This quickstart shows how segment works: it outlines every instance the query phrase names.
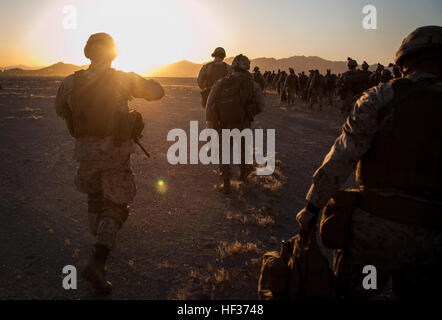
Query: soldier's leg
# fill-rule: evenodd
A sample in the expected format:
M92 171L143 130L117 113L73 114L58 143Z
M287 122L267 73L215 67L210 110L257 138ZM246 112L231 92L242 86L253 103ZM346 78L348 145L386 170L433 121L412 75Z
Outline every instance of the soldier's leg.
M350 228L350 241L346 249L335 251L334 264L334 272L337 278L338 286L341 295L346 299L370 299L382 293L393 271L401 262L397 254L398 249L393 238L394 234L388 221L375 217L359 208L355 208L352 217ZM370 275L375 277L376 284L376 288L369 288L364 285L364 280L369 275L363 272L365 266L373 265L376 269L376 273Z
M230 182L231 176L231 169L230 164L223 164L222 159L223 153L222 142L220 143L219 156L219 166L221 174L221 176L223 180L223 192L227 194L231 192L231 186ZM232 145L233 141L231 138L230 143L230 155L232 158ZM221 137L221 133L219 132L219 133Z
M96 237L97 233L98 224L101 218L104 208L104 200L103 196L102 191L94 193L89 193L88 196L88 214L89 230L92 235Z
M97 233L97 239L94 252L83 274L86 279L91 282L99 293L107 294L111 292L112 288L111 283L105 280L105 270L106 262L110 253L114 248L116 244L116 240L118 231L126 220L129 212L128 205L133 199L136 193L136 188L133 174L130 168L130 158L128 157L119 162L113 167L102 172L101 179L103 194L103 211L98 222Z
M90 233L95 237L96 235L99 219L103 210L103 198L101 182L101 175L100 168L95 161L81 161L78 167L77 174L75 177L75 184L78 191L87 194L88 216L88 224Z
M250 164L246 163L246 154L247 150L246 146L246 142L245 138L242 138L241 145L241 155L240 174L240 180L244 182L246 181L248 176L253 170L253 164ZM242 131L245 128L241 128ZM249 151L253 152L253 149ZM252 160L253 158L253 153L252 155Z

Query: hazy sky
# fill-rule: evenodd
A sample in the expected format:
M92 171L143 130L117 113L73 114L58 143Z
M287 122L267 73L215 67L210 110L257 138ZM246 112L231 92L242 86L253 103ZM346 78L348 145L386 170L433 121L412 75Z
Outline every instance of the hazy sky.
M210 54L215 46L224 46L229 57L243 52L251 58L264 57L284 58L295 55L318 56L332 60L344 60L349 56L361 62L365 60L371 64L379 61L385 64L393 60L394 54L404 37L416 27L426 25L442 25L442 0L364 0L220 0L74 0L2 0L0 15L0 66L19 64L32 65L47 65L60 61L77 64L87 64L88 60L83 55L83 48L89 35L96 32L108 32L116 39L120 55L113 65L127 71L146 72L159 65L186 59L195 62L202 62L211 59ZM364 15L362 8L369 4L377 8L377 30L366 30L361 26ZM68 5L75 7L75 29L67 29L62 26L72 15ZM63 13L64 7L69 12Z

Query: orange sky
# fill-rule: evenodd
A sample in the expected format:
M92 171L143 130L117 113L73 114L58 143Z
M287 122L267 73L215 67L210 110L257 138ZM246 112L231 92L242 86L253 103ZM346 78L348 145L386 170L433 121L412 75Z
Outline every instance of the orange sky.
M378 28L374 30L363 30L361 23L364 16L362 9L366 2L358 0L281 0L277 1L251 0L164 0L160 1L144 0L74 0L70 1L52 0L29 1L25 0L2 1L0 16L0 66L20 64L35 66L47 65L60 61L81 65L89 63L83 55L83 47L89 35L96 32L108 32L116 39L120 55L114 63L115 67L128 71L145 73L160 65L185 59L196 62L208 61L214 47L225 46L228 56L244 53L253 58L266 56L280 58L296 55L314 55L333 60L344 60L350 56L360 61L366 60L371 64L379 61L385 64L393 60L394 54L404 36L418 26L439 23L442 19L442 6L440 1L432 0L414 1L410 0L370 1L378 10ZM75 7L76 29L67 29L62 26L69 14L62 11L68 5Z

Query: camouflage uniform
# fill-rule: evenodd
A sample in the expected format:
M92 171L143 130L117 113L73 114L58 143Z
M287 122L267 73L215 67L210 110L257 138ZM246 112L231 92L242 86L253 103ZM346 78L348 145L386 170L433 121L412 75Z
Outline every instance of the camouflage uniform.
M229 65L223 61L223 58L217 57L215 57L213 61L204 65L201 69L198 75L197 81L200 88L203 89L213 86L209 82L209 72L210 74L209 68L210 64L223 65L228 69L227 74L231 74L231 69Z
M225 124L219 123L216 100L216 98L222 86L222 81L218 80L214 85L208 99L206 113L206 121L209 123L215 123L214 127L220 131L223 129L236 129L242 130L251 126L251 120L247 119L242 123L231 123ZM253 85L253 89L250 100L255 104L255 108L260 112L265 109L265 99L262 91L260 87L256 82L252 80ZM241 153L241 166L240 164L242 178L246 178L251 171L251 165L249 165L244 163L245 153L245 143L241 143L242 148ZM231 164L223 164L220 160L220 169L222 177L225 181L231 178ZM231 76L242 76L244 73L234 71ZM222 160L222 148L220 148L219 156ZM233 154L232 149L233 145L230 143L231 148L230 152L231 156Z
M128 205L135 198L136 188L133 173L130 166L130 156L134 151L134 143L130 140L122 142L120 146L115 145L113 136L103 138L93 137L85 137L77 138L75 142L74 158L79 164L75 182L78 191L88 195L88 203L89 229L92 235L97 236L97 243L107 247L110 251L114 248L117 231L128 217ZM128 101L133 97L145 98L147 100L157 100L163 96L164 92L161 86L153 80L147 80L133 73L126 73L120 72L120 87L117 92L121 95L118 98L121 112L129 112ZM64 119L73 111L72 99L74 84L74 74L66 78L59 87L56 98L55 109L58 115ZM99 78L105 67L90 68L83 73L91 82Z
M439 231L414 225L395 222L375 216L356 207L353 213L350 229L350 243L343 263L339 271L341 279L347 280L348 286L345 290L349 296L358 297L370 295L382 291L387 279L401 266L411 267L408 271L397 274L396 279L414 279L413 283L418 288L426 285L431 286L431 281L427 281L426 276L418 264L424 262L428 265L442 260L442 235ZM321 209L346 181L355 168L356 164L369 149L376 133L389 129L388 117L378 122L380 109L393 100L394 94L391 83L387 83L371 88L363 94L355 104L350 114L342 128L341 134L336 140L330 151L326 156L323 163L313 176L313 183L306 197L308 202ZM377 269L379 291L363 290L362 285L362 267L368 264L374 265ZM417 71L406 77L415 82L422 79L435 77L425 72ZM411 196L393 190L371 189L379 195L397 195L405 198ZM420 285L414 281L423 281ZM418 200L426 202L423 198ZM414 266L419 272L413 270Z
M298 79L295 73L291 69L291 72L287 77L285 81L284 86L286 88L287 92L287 101L289 105L293 104L294 103L295 95L297 89L298 83Z

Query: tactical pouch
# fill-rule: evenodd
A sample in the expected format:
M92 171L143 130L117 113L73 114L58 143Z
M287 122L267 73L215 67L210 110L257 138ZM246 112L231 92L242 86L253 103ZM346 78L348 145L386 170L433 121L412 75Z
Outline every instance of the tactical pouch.
M320 236L323 243L327 248L334 249L344 249L348 243L350 231L350 222L352 213L356 203L359 192L359 190L352 190L348 189L339 191L336 195L331 198L322 213L320 224Z
M118 132L116 136L116 140L117 144L119 144L130 139L136 140L140 137L145 125L142 118L141 114L135 110L131 110L126 114L121 115L120 123Z
M261 300L283 300L288 299L288 293L289 271L288 263L292 254L294 241L295 237L282 242L280 252L275 251L267 252L263 255L261 269L258 284L258 298Z

